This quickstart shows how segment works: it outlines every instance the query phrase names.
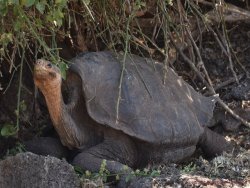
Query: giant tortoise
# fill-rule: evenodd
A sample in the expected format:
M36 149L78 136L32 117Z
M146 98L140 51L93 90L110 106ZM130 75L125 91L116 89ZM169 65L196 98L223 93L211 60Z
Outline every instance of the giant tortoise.
M90 52L78 56L71 61L66 80L67 94L63 96L61 86L63 81L59 69L46 60L37 60L34 69L34 83L44 95L53 124L60 138L62 144L71 150L78 149L79 153L73 158L73 163L87 170L98 171L103 160L106 159L107 169L112 173L120 173L124 168L124 164L131 168L142 167L151 162L156 163L178 162L185 159L193 154L198 145L205 153L211 156L218 154L230 147L223 137L213 132L206 127L212 117L215 103L212 98L202 96L189 85L170 68L166 68L159 62L129 54L124 62L123 55L110 52Z

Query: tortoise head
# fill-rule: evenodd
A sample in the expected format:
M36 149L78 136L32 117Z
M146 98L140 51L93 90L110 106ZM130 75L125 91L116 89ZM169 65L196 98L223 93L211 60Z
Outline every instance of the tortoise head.
M42 59L40 59L36 61L34 67L34 82L37 87L41 90L44 91L52 89L54 87L61 86L61 82L62 78L61 77L60 70L54 65L50 62Z

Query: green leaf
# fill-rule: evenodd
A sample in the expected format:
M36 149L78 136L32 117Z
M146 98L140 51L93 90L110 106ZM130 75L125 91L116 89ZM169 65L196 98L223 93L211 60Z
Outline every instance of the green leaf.
M18 131L14 125L10 124L6 124L2 127L1 131L1 135L5 137L11 136L16 134Z
M119 181L120 179L120 177L118 173L116 176L116 181Z
M22 22L19 20L18 20L14 22L13 25L14 31L20 31L20 30L22 27Z
M150 175L151 177L155 177L160 175L161 172L158 170L153 170Z
M0 16L5 16L6 15L8 11L8 7L6 6L2 6L2 4L0 4Z
M78 166L74 166L74 171L78 174L82 176L84 173L83 169L82 168Z
M67 4L67 0L55 0L55 4L57 7L61 7L62 8L66 6Z
M27 109L27 105L26 105L24 100L22 100L19 107L21 112L25 112Z
M85 176L88 177L92 176L91 175L91 172L87 170L85 172Z
M62 0L55 0L55 4L59 4L62 3Z
M27 7L29 7L33 5L34 5L34 4L36 0L21 0L20 3L21 1L21 5L23 5Z
M9 0L9 3L12 4L19 5L19 0Z
M34 5L34 4L36 0L26 0L26 4L25 5L26 7L30 7L30 6Z
M61 72L62 77L65 81L66 77L66 72L68 67L66 63L62 62L59 63L59 68Z
M40 2L39 1L36 5L36 9L42 14L44 14L45 6L45 4Z
M13 156L17 154L25 151L25 149L24 145L18 142L17 142L15 146L14 147L7 150L6 155L7 156Z
M11 33L2 33L4 34L0 35L0 44L5 45L6 45L12 42L13 40L13 34Z
M129 182L132 178L133 177L136 175L132 174L128 174L125 179L125 182Z
M63 19L64 15L61 9L58 9L54 11L53 14L54 20L53 21L55 25L60 27L62 24Z

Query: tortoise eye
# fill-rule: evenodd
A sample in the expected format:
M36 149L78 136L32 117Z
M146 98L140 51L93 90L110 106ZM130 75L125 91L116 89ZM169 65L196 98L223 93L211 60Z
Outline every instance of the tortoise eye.
M50 63L48 63L47 66L48 68L52 68L52 64Z

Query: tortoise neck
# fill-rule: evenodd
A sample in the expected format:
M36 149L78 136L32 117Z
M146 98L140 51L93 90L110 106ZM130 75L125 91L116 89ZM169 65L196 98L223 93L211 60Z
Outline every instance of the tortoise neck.
M79 127L78 124L75 123L75 119L73 119L71 113L75 111L69 110L68 106L65 104L63 98L61 88L61 84L57 84L59 85L46 85L44 86L42 91L45 98L51 119L53 123L53 125L57 132L63 145L68 147L69 149L78 148L84 148L81 146L86 146L93 145L93 143L96 143L101 136L99 134L97 139L96 132L91 129L88 125ZM84 119L88 123L90 120L83 117L80 118L84 120L78 123L82 124L80 125L85 125ZM84 114L81 114L81 116L84 116ZM82 112L81 109L80 112Z
M45 98L48 108L51 119L53 123L53 125L58 134L63 145L68 147L70 149L74 148L79 146L79 142L77 137L76 137L78 130L76 126L75 126L73 122L74 122L71 118L68 113L67 108L64 102L61 89L61 84L51 87L49 88L51 89L46 89L44 93Z
M47 88L46 92L43 92L48 107L49 113L53 123L56 128L58 128L58 126L62 125L61 122L60 122L63 116L65 106L62 95L61 90L61 84L59 84L55 86L50 88L49 91Z

